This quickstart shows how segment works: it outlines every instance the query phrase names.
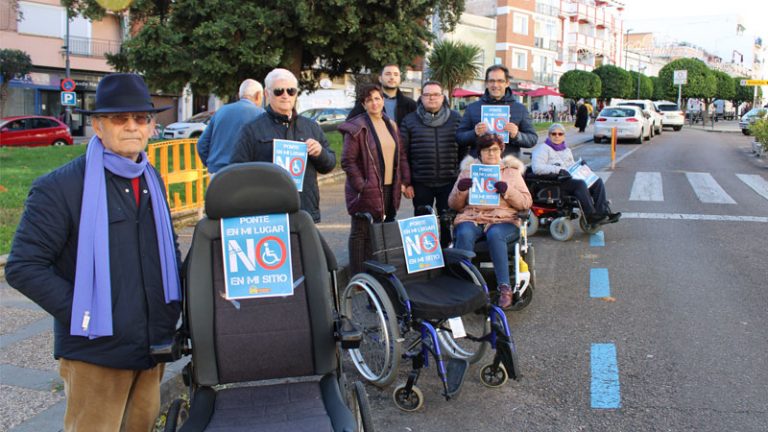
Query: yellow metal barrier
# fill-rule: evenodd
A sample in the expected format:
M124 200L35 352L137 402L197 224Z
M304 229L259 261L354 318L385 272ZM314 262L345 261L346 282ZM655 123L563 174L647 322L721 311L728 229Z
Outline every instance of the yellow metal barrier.
M204 194L209 181L209 176L207 170L203 165L196 151L196 145L197 139L183 139L164 141L150 144L147 150L149 160L160 173L164 180L171 213L176 213L187 210L194 210L201 211L204 207Z

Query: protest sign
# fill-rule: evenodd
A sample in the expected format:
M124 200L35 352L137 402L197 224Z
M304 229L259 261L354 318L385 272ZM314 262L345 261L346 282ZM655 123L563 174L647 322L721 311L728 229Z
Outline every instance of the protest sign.
M224 261L225 297L230 300L241 299L286 296L293 295L293 278L292 274L289 223L287 214L274 214L243 217L221 218L221 235Z
M444 267L444 261L440 245L438 221L435 215L425 215L398 221L406 261L407 273L412 273Z
M568 168L568 172L571 174L572 178L584 181L589 189L599 177L585 164L583 164L581 159L573 165Z
M499 205L500 201L500 197L495 189L494 184L499 181L501 173L499 165L493 165L473 164L470 169L470 174L472 181L472 186L469 193L469 199L468 203L471 205L483 205L492 206Z
M273 142L273 162L287 170L293 179L299 192L302 192L304 178L306 169L307 157L307 146L305 142L275 139Z
M501 136L504 143L509 143L509 133L503 129L508 122L510 117L510 107L507 105L481 105L481 121L487 124L488 128L488 132L497 134Z

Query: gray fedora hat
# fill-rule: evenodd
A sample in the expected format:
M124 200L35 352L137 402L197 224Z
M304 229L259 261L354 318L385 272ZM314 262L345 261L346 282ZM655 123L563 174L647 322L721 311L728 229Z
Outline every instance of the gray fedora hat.
M96 92L95 110L75 110L87 114L116 113L127 112L160 112L172 108L171 106L155 108L153 103L147 86L142 77L136 74L123 73L107 74L99 83Z

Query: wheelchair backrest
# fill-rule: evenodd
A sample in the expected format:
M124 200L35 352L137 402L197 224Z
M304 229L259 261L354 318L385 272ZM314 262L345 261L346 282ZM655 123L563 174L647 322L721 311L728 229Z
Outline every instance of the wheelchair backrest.
M440 270L425 271L411 274L407 274L407 269L404 250L400 233L399 227L397 222L382 222L370 224L370 230L373 259L380 262L392 265L397 269L396 276L402 281L427 280L431 279L442 271Z
M213 178L206 194L206 217L197 224L186 264L185 290L186 302L184 317L192 342L193 379L201 386L287 377L326 374L336 368L336 345L333 335L332 290L324 251L318 232L309 214L299 210L299 195L288 173L276 165L267 163L233 164L222 170ZM231 301L224 298L225 287L220 227L220 218L287 213L289 217L292 269L295 288L293 296L250 299Z

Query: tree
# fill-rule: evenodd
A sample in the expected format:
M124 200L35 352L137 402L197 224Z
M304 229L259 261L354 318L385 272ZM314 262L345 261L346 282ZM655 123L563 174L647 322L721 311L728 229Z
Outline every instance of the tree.
M482 49L476 45L466 44L459 41L444 40L436 42L427 59L430 72L430 78L441 83L443 87L448 90L448 101L450 107L453 90L467 82L471 81L482 72L482 68L475 62L482 53Z
M731 101L735 98L736 94L735 82L734 82L732 77L723 71L713 70L712 72L715 76L717 84L717 88L715 96L718 99L724 100Z
M690 98L706 99L714 97L717 89L717 80L708 67L700 60L692 58L681 58L673 61L664 66L660 71L659 75L661 86L665 89L674 89L672 92L676 98L678 86L674 85L674 70L687 70L687 84L682 85L682 110L687 106L687 100Z
M454 28L464 8L464 0L423 0L418 2L403 0L377 1L340 0L330 1L302 0L221 0L213 1L191 0L139 0L131 7L132 27L142 26L137 34L123 45L126 63L131 69L142 73L150 84L167 91L178 92L188 81L196 92L212 92L218 95L233 94L244 78L262 79L274 67L283 67L295 72L303 89L314 89L321 74L326 73L332 77L378 68L387 63L396 63L404 67L425 54L427 45L434 37L426 21L435 14L446 32ZM69 7L92 17L99 12L95 0L63 0Z
M572 70L563 74L559 81L559 92L568 98L576 100L581 99L587 99L599 97L601 93L601 82L599 77L595 74L591 72L579 70Z
M665 100L669 98L664 88L663 88L659 77L650 77L652 83L653 89L653 94L651 99L656 101ZM671 99L676 100L676 96Z
M627 98L632 97L632 91L634 88L632 81L632 76L625 70L613 65L603 65L591 71L600 78L602 85L602 90L600 96L601 99L606 100L614 98Z
M31 58L26 52L15 49L0 49L0 76L2 79L2 83L0 83L0 118L5 117L5 106L8 95L8 88L10 81L16 77L25 75L31 71L32 65Z
M742 86L741 83L742 80L748 80L752 78L746 77L733 77L735 89L735 94L733 99L735 103L739 104L745 102L752 102L754 94L754 87L750 86Z
M629 71L630 77L631 77L632 87L629 93L626 97L630 98L645 99L651 99L653 96L653 83L650 77L636 71ZM637 86L638 84L638 75L639 77L640 87L640 91L638 96Z

